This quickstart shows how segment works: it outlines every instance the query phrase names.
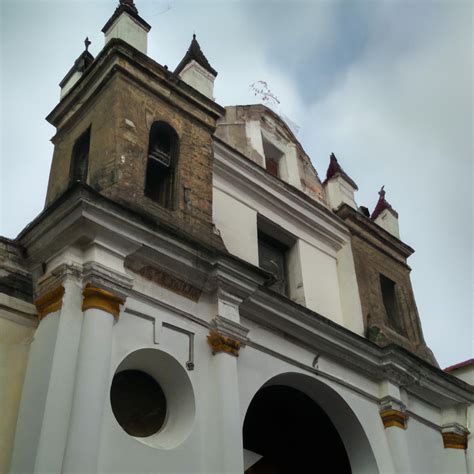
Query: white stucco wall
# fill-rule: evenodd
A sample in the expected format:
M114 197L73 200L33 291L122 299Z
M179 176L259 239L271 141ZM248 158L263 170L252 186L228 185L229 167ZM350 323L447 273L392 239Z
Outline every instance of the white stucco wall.
M105 34L105 45L113 38L119 38L131 45L141 52L147 55L147 32L139 23L126 13L122 13L111 26Z
M299 244L306 304L308 308L344 326L341 306L340 291L338 280L337 261L334 257L328 255L310 245L306 242L301 240Z
M394 216L392 212L386 209L379 214L375 220L375 224L376 223L381 227L394 236L400 239L399 225L398 218Z
M216 227L219 231L226 246L230 253L239 257L248 262L258 266L257 214L257 212L236 199L223 192L218 189L214 188L213 193L213 220Z
M212 100L214 99L213 95L214 85L214 77L196 62L197 61L191 60L181 72L179 75L183 80L185 82L197 90L204 95Z
M357 209L357 205L354 197L355 189L344 179L340 176L331 179L327 182L325 186L327 199L329 204L332 209L337 209L341 204L345 203L352 207L352 208Z
M337 254L337 272L340 291L341 309L343 316L344 326L347 328L360 335L364 335L364 326L362 309L360 301L359 292L353 257L352 248L350 243L346 243L343 247Z

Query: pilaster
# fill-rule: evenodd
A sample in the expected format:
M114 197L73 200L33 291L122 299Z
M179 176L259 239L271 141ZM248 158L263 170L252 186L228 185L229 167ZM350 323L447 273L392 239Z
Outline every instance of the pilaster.
M397 398L391 395L388 395L380 401L380 416L385 429L386 436L393 462L397 472L403 473L413 472L410 460L410 455L407 442L406 431L409 417L408 416L405 405ZM386 388L388 388L387 392L400 395L399 388L385 381Z
M240 325L239 305L243 302L241 298L229 292L219 289L217 293L219 314L212 320L210 332L207 338L212 354L210 362L210 367L216 382L214 395L215 409L219 409L219 420L218 429L223 431L219 435L218 448L223 454L221 458L226 460L226 466L216 466L222 472L240 474L244 471L243 460L243 448L237 365L239 353L247 339L248 329Z
M445 472L468 473L467 466L468 461L466 455L466 451L468 447L468 439L469 431L463 426L456 422L443 425L441 429L441 433L444 449Z
M104 406L107 398L109 381L111 350L114 323L118 320L121 305L125 302L124 298L115 294L108 289L97 287L89 283L85 287L83 291L82 311L84 312L84 320L81 335L71 416L63 465L63 472L71 472L92 473L97 472L101 430Z
M82 313L80 309L81 295L80 275L73 266L63 265L39 280L37 284L38 297L35 301L39 322L30 350L17 425L11 467L11 472L60 472L64 450L71 405L74 382L74 375L82 323Z

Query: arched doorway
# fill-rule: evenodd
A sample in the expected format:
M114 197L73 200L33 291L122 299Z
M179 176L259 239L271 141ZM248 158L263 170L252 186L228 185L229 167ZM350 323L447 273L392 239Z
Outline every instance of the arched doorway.
M330 387L312 377L300 374L286 373L273 378L257 391L248 407L243 426L244 464L246 474L292 474L298 472L312 473L323 472L333 472L339 474L378 473L375 459L364 431L354 413L338 393Z

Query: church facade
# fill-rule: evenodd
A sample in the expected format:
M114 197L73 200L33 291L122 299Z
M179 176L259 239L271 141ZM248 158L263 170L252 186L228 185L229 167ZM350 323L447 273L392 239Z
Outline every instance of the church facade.
M54 151L44 211L13 240L0 238L0 291L1 409L6 415L0 425L0 473L286 473L322 471L340 473L474 473L474 455L469 429L474 422L473 361L442 371L425 342L410 280L409 257L414 251L400 239L397 213L391 206L382 187L373 213L355 203L356 184L332 154L323 181L292 131L274 111L262 105L219 106L212 96L217 73L202 51L195 36L174 72L147 56L147 34L151 27L140 15L133 0L122 0L103 28L105 46L94 59L87 47L61 82L60 101L46 119L55 126Z

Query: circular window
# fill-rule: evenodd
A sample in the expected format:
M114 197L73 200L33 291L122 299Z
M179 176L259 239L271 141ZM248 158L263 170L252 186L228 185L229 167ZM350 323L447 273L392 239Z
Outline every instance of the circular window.
M195 403L192 383L186 370L180 362L170 354L154 348L143 348L130 353L123 358L115 371L110 390L111 411L116 421L123 431L136 440L151 447L162 449L173 449L182 443L191 433L195 418Z
M166 399L163 391L154 378L144 372L137 370L126 370L116 374L113 379L110 393L112 410L118 422L125 431L130 435L137 437L148 437L158 432L165 422L167 407Z

